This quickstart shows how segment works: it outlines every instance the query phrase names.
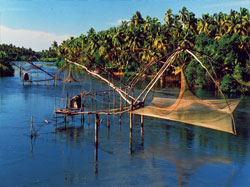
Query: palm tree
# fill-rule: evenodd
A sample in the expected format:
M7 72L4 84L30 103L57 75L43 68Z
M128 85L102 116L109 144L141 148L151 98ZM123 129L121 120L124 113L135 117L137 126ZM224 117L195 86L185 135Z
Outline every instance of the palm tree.
M179 11L180 13L180 19L182 22L183 29L184 29L186 24L187 18L187 17L189 13L186 7L183 7L181 11Z

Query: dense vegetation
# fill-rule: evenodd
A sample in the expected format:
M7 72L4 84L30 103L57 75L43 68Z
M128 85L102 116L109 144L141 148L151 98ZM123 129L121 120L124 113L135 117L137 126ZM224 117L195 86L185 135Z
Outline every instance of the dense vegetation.
M12 61L22 61L26 60L29 56L33 55L36 53L31 49L29 49L17 47L11 44L9 45L5 44L1 44L0 47L0 77L3 76L11 76L14 74L14 70L10 63Z
M5 44L1 44L0 47L0 77L3 76L11 76L14 74L14 70L10 63L12 61L24 61L30 58L30 56L31 56L35 55L40 61L49 62L53 62L57 61L57 55L56 50L58 47L57 42L54 42L51 47L47 50L43 50L40 52L36 52L31 49L32 48L27 49L23 47L15 47L17 46L11 44L9 45Z
M97 33L92 27L86 35L83 34L75 38L71 37L60 45L56 47L57 53L61 60L58 64L63 63L63 56L64 57L83 63L90 68L99 67L104 71L115 72L121 72L125 75L135 72L141 66L148 63L154 59L158 59L173 51L185 41L185 45L197 51L196 55L200 57L211 73L215 74L216 79L220 84L222 90L228 92L247 92L249 88L239 82L248 82L250 77L250 46L249 42L250 38L250 18L249 11L243 7L239 12L232 10L229 15L221 12L213 15L205 14L200 18L196 18L194 13L190 12L184 7L178 14L173 14L171 9L168 9L164 19L165 23L160 23L158 19L147 16L145 20L138 11L129 21L125 21L120 25ZM202 86L214 87L213 83L208 77L203 69L186 54L183 53L178 56L172 68L166 76L172 76L172 73L177 71L181 66L185 64L185 74L190 84ZM152 75L161 65L157 65L147 74ZM201 51L204 53L197 53Z

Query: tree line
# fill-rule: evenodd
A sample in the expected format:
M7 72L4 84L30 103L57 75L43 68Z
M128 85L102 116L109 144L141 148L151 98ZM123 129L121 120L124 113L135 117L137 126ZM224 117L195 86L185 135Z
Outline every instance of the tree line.
M226 92L249 92L248 86L240 83L250 81L250 43L250 17L248 9L242 7L239 12L231 10L229 14L224 13L212 14L203 14L201 18L196 18L195 14L184 7L177 14L173 14L172 10L168 9L164 18L164 23L160 23L159 19L148 16L144 19L140 12L136 12L129 21L123 21L121 25L97 32L92 27L86 34L82 34L78 37L72 37L62 42L59 46L54 44L59 60L58 65L62 64L65 57L71 60L80 62L90 68L100 67L104 72L120 72L125 76L135 72L140 67L150 62L155 59L159 59L175 50L184 42L185 45L197 51L197 54L211 72L215 74L216 79L220 84L221 89ZM173 76L181 67L185 66L185 75L190 85L214 87L213 83L207 76L205 71L186 54L182 53L176 58L171 70L167 72L166 76ZM157 64L146 74L153 75L161 65Z
M1 44L0 47L0 77L3 76L13 76L14 74L14 70L10 63L12 61L24 61L30 56L36 55L35 54L35 53L31 48L27 49L23 47L16 47L15 45L9 44L11 45L5 44Z

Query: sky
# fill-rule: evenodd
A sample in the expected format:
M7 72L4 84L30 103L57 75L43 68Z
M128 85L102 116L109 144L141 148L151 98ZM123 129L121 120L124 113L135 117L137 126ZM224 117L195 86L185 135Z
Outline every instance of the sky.
M117 25L121 23L121 20L129 20L137 10L140 12L145 19L148 16L158 18L162 24L163 23L164 17L168 8L171 8L174 14L178 13L184 6L191 12L195 13L196 17L200 17L206 13L212 14L222 12L229 13L231 9L239 11L241 6L250 10L250 0L0 0L0 43L13 44L20 47L31 48L36 51L40 51L44 49L48 49L55 40L59 44L71 36L76 37L82 34L87 34L88 30L92 27L97 31L104 30Z

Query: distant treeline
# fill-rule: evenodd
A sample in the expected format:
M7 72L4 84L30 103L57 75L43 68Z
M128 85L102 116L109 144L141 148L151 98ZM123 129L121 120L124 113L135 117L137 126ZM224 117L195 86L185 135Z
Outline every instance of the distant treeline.
M27 49L23 47L15 47L17 46L11 44L9 45L5 44L1 44L0 47L0 76L11 76L14 74L14 70L10 63L12 61L24 61L35 55L41 61L51 62L55 62L57 59L56 49L49 48L48 50L44 50L40 52L36 52L31 49L32 48Z
M121 25L97 32L92 28L88 31L87 35L82 34L77 38L72 37L63 42L58 46L54 46L63 64L63 57L83 63L90 68L101 67L104 71L115 72L120 72L125 75L133 73L139 68L155 59L159 59L164 56L173 51L184 42L186 46L203 53L196 53L215 77L223 91L230 92L249 92L248 87L240 83L250 81L250 21L249 9L241 8L239 12L231 10L230 14L220 13L211 15L205 14L200 18L196 18L194 13L188 11L184 6L178 14L173 14L171 9L168 9L165 15L164 23L160 23L158 19L147 16L144 20L140 12L136 12L129 21L123 21ZM210 80L207 74L189 55L182 53L174 60L176 61L165 76L173 76L181 67L185 66L185 75L190 85L214 87L214 83ZM156 64L153 69L147 72L148 76L154 74L162 64Z
M0 76L11 76L14 74L14 70L10 63L12 61L21 61L25 60L30 56L34 55L35 53L31 48L27 49L23 47L16 47L16 46L11 44L9 45L5 44L1 44L0 47Z

